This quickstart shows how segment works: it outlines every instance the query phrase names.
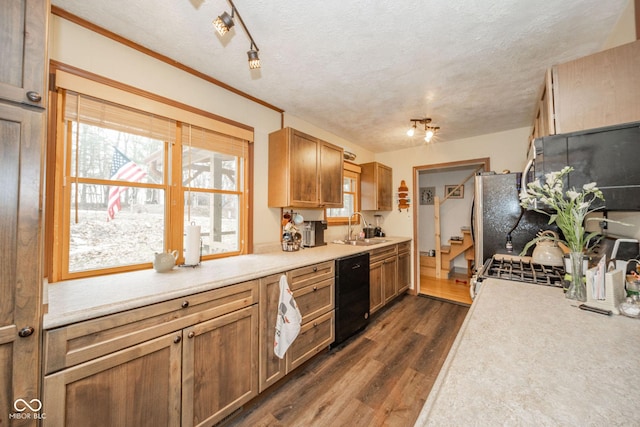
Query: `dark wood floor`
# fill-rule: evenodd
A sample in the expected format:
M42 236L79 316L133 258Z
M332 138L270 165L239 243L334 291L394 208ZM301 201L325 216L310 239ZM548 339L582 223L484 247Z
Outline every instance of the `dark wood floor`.
M259 397L242 412L226 422L224 426L413 426L469 308L422 296L405 295L380 313L376 313L365 331L338 347L319 355L293 373L281 384L276 384L273 392L267 391L266 397Z

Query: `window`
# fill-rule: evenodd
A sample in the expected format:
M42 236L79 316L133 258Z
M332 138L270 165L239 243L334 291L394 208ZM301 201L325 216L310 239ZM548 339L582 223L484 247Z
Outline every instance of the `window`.
M343 207L326 209L326 217L328 225L347 225L349 216L360 210L360 167L347 163L345 163L343 183ZM357 216L351 220L355 224L359 223L361 217Z
M55 198L52 225L46 230L54 248L48 279L54 281L151 267L155 253L176 250L183 255L185 225L193 224L201 226L201 253L203 259L247 253L246 234L248 219L248 190L249 146L248 141L189 123L69 90L60 88L57 95L55 164L55 183L49 195ZM194 122L204 122L195 117Z

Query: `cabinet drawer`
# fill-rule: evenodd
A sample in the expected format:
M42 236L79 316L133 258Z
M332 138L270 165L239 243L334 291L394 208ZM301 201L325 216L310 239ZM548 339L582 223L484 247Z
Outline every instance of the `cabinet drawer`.
M316 354L328 347L334 340L334 312L333 310L309 322L302 324L300 333L287 352L287 371L289 372L302 364Z
M225 287L180 298L54 329L45 332L45 373L51 373L113 352L192 325L249 306L258 302L258 280Z
M397 254L397 245L392 245L381 248L370 251L370 263L373 263L389 257L393 256Z
M297 290L293 292L297 304L302 315L302 322L303 324L326 312L334 309L334 277L323 281Z
M289 288L293 291L334 277L334 260L325 262L293 270L289 272Z
M410 252L411 248L411 242L409 241L401 243L400 242L397 246L397 251L399 254L402 253Z

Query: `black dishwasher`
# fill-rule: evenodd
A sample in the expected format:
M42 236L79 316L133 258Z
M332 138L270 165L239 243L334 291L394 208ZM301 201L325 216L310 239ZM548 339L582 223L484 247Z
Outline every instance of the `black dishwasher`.
M335 293L335 340L331 347L335 347L366 327L369 317L370 294L369 253L362 253L336 259Z

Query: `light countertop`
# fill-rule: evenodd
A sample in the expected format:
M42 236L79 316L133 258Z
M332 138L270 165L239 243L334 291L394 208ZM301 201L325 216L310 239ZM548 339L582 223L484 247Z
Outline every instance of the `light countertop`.
M385 237L385 242L369 246L357 246L329 243L325 246L303 249L293 252L277 251L259 254L237 256L202 262L200 266L193 268L176 267L168 273L158 273L152 269L53 283L48 285L48 311L43 320L43 328L49 329L118 312L214 289L283 272L313 264L408 241L411 238Z
M566 300L561 289L543 286L492 279L484 281L417 421L415 426L484 426L488 425L583 426L617 426L638 425L640 417L640 320L618 316L606 316L577 309L577 302Z

